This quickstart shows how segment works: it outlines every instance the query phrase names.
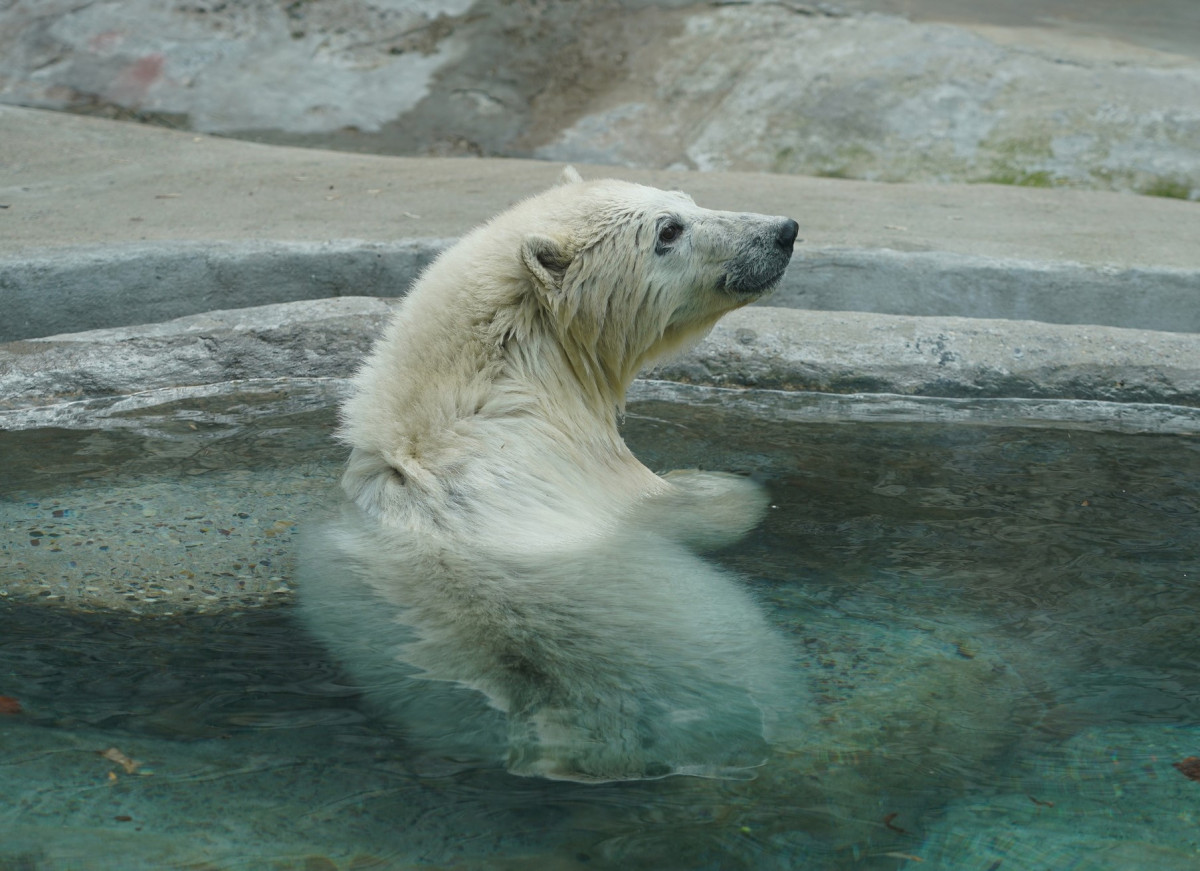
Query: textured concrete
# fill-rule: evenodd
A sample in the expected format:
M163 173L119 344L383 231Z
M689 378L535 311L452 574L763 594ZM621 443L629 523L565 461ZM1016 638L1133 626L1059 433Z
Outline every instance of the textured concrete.
M888 393L917 396L1055 398L1200 405L1200 336L1097 326L1082 327L1019 321L944 317L918 318L851 312L822 312L772 308L746 308L723 319L704 343L686 356L658 367L650 376L699 384L841 393Z
M531 161L393 158L260 145L34 110L0 107L0 151L10 163L0 191L0 292L5 302L0 341L163 319L215 309L342 295L397 296L445 242L555 180L559 166ZM772 305L932 316L993 317L1181 331L1200 331L1200 207L1183 201L1106 193L963 185L898 185L747 173L695 173L583 167L586 176L609 175L687 190L704 206L793 215L805 238Z
M325 242L217 241L143 242L58 249L0 261L0 289L7 311L0 340L22 338L92 328L156 322L194 313L237 306L251 306L286 300L319 299L372 290L398 296L445 245L445 240L425 239L392 243L343 240Z
M1042 321L1061 324L1093 324L1163 331L1200 332L1200 273L1193 269L1146 267L1124 268L1091 263L979 257L945 252L906 252L883 249L826 249L795 261L778 292L767 301L769 305L828 310L866 311L908 315Z
M97 330L0 345L0 409L23 409L58 401L117 396L161 388L213 384L236 379L296 377L347 377L353 372L382 326L391 305L375 298L346 297L206 313L146 326ZM11 415L0 426L14 429L20 416Z
M1093 326L1084 328L1023 321L903 317L873 314L752 307L729 314L699 347L646 373L647 377L699 385L835 393L886 393L925 397L1075 399L1200 406L1200 335ZM79 399L115 397L136 392L253 379L349 377L383 324L391 304L380 299L345 297L208 313L141 327L107 329L0 345L0 428L89 425L90 408Z

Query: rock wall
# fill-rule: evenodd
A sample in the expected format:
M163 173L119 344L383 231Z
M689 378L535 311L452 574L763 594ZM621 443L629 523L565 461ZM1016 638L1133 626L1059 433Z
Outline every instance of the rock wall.
M271 141L397 154L520 156L655 168L731 169L898 181L983 181L1043 187L1066 186L1200 199L1200 57L1048 29L952 25L789 2L680 3L649 0L583 0L571 3L450 0L209 0L96 2L28 0L0 8L0 101L152 121L199 131Z

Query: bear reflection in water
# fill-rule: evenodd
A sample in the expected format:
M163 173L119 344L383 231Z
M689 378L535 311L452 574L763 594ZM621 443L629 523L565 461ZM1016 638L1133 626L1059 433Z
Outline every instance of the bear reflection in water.
M687 195L611 180L585 182L570 168L559 185L519 204L468 235L431 265L402 303L359 373L342 413L339 437L353 449L341 484L349 500L341 515L308 534L300 602L307 622L377 705L424 751L505 764L515 774L593 781L659 777L674 773L746 778L766 758L774 732L791 720L799 692L790 650L738 579L695 554L739 539L761 519L767 500L759 485L738 476L692 470L655 475L631 454L616 428L626 389L641 367L702 338L723 313L754 300L779 280L791 256L798 226L791 219L701 209Z

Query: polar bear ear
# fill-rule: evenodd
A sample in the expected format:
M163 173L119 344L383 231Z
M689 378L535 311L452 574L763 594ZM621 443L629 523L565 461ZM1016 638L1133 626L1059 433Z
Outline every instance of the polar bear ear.
M572 258L560 243L549 237L538 234L530 234L523 239L521 249L522 261L537 286L547 295L557 295L561 290L564 277Z
M570 184L581 183L583 180L578 171L571 165L566 165L562 171L557 184L561 186Z

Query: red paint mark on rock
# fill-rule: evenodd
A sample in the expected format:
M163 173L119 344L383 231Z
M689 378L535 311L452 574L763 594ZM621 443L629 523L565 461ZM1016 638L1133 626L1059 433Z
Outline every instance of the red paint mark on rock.
M133 64L126 73L130 80L146 90L161 77L165 62L165 57L160 53L155 53L140 59Z
M107 30L95 35L88 40L88 46L93 52L100 53L109 53L119 46L125 40L125 33L117 30Z
M123 106L136 106L144 100L150 88L162 78L166 57L161 53L155 52L139 59L124 70L113 83L106 96L111 101Z

